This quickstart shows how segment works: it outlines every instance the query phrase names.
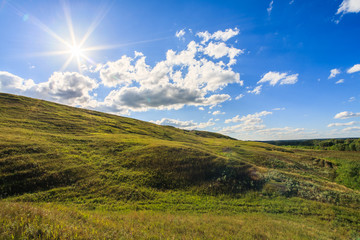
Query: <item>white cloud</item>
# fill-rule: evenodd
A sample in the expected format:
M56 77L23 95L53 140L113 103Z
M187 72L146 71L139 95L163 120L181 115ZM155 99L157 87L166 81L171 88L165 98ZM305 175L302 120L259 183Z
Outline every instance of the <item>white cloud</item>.
M236 99L234 100L238 100L244 97L244 94L240 94L234 98Z
M263 112L258 112L253 114L249 114L245 116L240 117L239 115L236 116L231 119L229 119L225 120L225 123L229 123L234 122L234 123L239 122L259 122L260 119L261 121L260 117L263 117L272 114L272 112L266 111L261 111Z
M240 80L240 74L233 71L230 66L235 57L240 54L242 50L227 46L223 43L215 44L211 42L206 46L200 45L194 41L191 41L185 50L178 52L171 50L167 51L165 60L158 62L153 68L146 64L146 57L142 54L138 54L133 58L125 56L114 62L109 62L104 65L100 71L100 78L105 86L116 88L106 97L103 106L109 111L113 112L122 111L126 109L133 111L145 111L149 109L179 109L186 105L199 106L214 106L231 98L226 94L215 94L212 92L221 90L228 85L234 83L243 85L243 81ZM230 60L228 63L216 60L220 57L226 57ZM221 34L215 34L214 38L221 38ZM231 30L226 30L224 34L230 34ZM207 53L207 57L204 56L204 51ZM214 51L214 46L219 48Z
M350 97L348 101L351 102L355 101L357 99L354 97Z
M176 37L180 39L184 39L184 35L186 34L185 29L180 29L182 30L177 31L175 35Z
M261 93L262 85L260 85L256 87L252 90L249 90L246 92L251 93L252 93L256 95L260 94Z
M351 126L359 124L360 122L352 121L353 122L343 123L332 123L327 126L328 127L338 127L347 126Z
M267 135L268 137L270 134L273 139L284 137L295 134L296 133L302 132L306 129L302 128L298 128L284 127L282 128L270 128L257 131L257 133Z
M294 74L290 75L287 73L283 73L275 72L269 71L271 72L266 73L258 83L264 83L269 82L270 85L275 86L278 82L280 85L289 84L295 84L298 80L298 75L300 74Z
M214 111L212 114L212 115L216 115L225 114L225 112L218 111Z
M337 13L337 14L344 13L342 14L351 13L356 13L360 12L360 1L358 0L343 0L343 1L339 7Z
M272 0L270 3L268 8L267 9L268 14L270 17L273 7L273 5L274 1Z
M160 119L162 120L153 121L149 121L151 122L160 125L168 125L188 130L199 129L201 129L215 125L215 124L213 121L213 119L211 119L207 122L197 123L192 120L190 121L182 121L174 119L164 118Z
M275 108L271 110L278 111L282 111L286 109L287 108L284 107L280 108Z
M33 88L37 94L39 94L43 98L54 100L61 103L76 106L89 107L95 107L97 103L90 95L90 92L97 88L99 86L95 80L75 72L54 72L47 82L40 83Z
M239 34L240 32L240 30L236 28L232 29L227 29L224 31L220 31L220 30L212 34L211 34L207 31L203 32L199 32L195 35L203 39L201 43L204 44L210 40L214 40L221 41L225 42L231 38Z
M344 79L341 79L336 82L335 83L335 84L339 84L344 83Z
M36 85L32 79L26 80L7 72L0 72L0 91L11 93L20 93L28 96L32 96L44 99L51 100L68 105L86 107L96 107L97 103L89 93L98 87L97 82L93 79L74 72L73 73L67 72L63 73L59 72L54 72L47 82L43 82Z
M220 131L220 133L225 134L232 134L236 133L237 134L245 132L249 132L261 130L266 128L266 126L265 125L253 122L246 122L236 125L222 128Z
M108 87L115 87L121 85L128 85L132 83L132 81L138 81L145 80L147 77L149 67L145 63L145 57L142 57L136 61L136 64L133 64L134 59L123 55L120 59L114 62L108 62L100 71L100 77L104 85Z
M332 69L330 72L330 74L328 78L329 79L336 77L336 75L340 74L342 72L340 70L335 68L336 69Z
M197 108L202 111L206 110L202 107Z
M228 47L224 42L216 43L210 42L207 47L206 47L203 49L204 53L216 59L223 58L221 57L228 56L230 60L228 64L232 65L236 63L235 57L239 55L244 53L244 50L239 49L232 47Z
M209 97L204 97L202 92L200 90L177 87L169 83L158 88L136 87L124 87L118 90L114 90L106 97L104 102L106 106L113 110L114 112L121 111L125 108L134 111L146 111L149 109L157 109L161 110L180 109L186 105L195 106L207 106L216 105L229 99L231 97L226 94L220 94L212 95Z
M262 118L268 115L272 114L272 112L264 111L260 112L258 112L253 114L249 114L245 116L240 117L239 115L235 116L234 118L225 120L225 123L235 123L242 122L239 124L227 127L224 127L220 132L224 134L243 134L251 132L254 132L265 129L267 127L263 124L263 120Z
M360 127L349 127L342 130L343 131L347 132L360 131Z
M318 136L316 131L307 131L303 128L284 127L276 128L267 128L263 123L263 118L268 115L272 114L272 112L267 111L263 111L252 114L249 114L245 116L240 117L239 115L231 119L225 120L225 123L240 122L240 124L222 128L219 132L225 134L226 134L245 140L260 140L258 139L267 140L290 139L296 139L307 138Z
M359 72L360 70L360 64L355 64L354 66L347 70L347 73L351 74L352 73Z
M13 93L17 93L25 91L31 88L35 85L33 80L30 79L26 80L20 77L4 71L0 71L0 91L2 92Z
M356 113L345 111L343 112L341 112L335 115L334 119L346 119L354 117L360 117L360 113Z
M289 3L290 5L294 3L295 0L291 0Z

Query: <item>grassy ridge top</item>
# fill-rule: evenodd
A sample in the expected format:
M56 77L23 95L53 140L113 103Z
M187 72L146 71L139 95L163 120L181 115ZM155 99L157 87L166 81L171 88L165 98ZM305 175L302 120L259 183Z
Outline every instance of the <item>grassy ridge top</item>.
M10 201L19 201L32 202L36 205L28 208L35 209L44 202L72 205L85 209L128 211L144 210L180 212L188 214L202 213L231 215L246 212L260 214L283 214L286 219L301 215L332 223L334 231L340 231L350 235L360 231L360 199L357 169L360 157L360 152L321 151L302 149L289 149L264 143L239 141L219 134L200 131L188 131L166 126L162 126L129 118L76 108L45 101L7 94L0 94L0 188L1 206ZM11 218L3 218L3 223L9 223L18 221ZM22 209L21 205L11 205L15 215L16 209ZM26 230L19 230L21 235ZM327 225L320 221L322 227Z

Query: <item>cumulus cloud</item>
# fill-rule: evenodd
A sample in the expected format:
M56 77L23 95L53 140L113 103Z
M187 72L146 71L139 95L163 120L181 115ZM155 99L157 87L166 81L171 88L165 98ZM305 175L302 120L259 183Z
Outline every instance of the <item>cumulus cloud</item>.
M354 66L347 70L347 73L351 74L352 73L359 72L360 70L360 64L355 64Z
M215 58L216 59L223 58L221 57L227 56L230 58L229 65L232 65L236 63L235 57L239 55L244 53L244 50L239 49L232 47L228 47L224 42L216 43L211 42L206 46L208 47L203 48L204 53L211 57Z
M234 122L234 123L241 122L261 122L258 120L262 120L259 118L272 114L272 112L266 111L261 111L263 112L258 112L253 114L249 114L245 116L241 116L241 117L238 115L230 119L225 120L225 123L229 123Z
M185 33L185 29L180 29L182 30L177 31L175 35L176 37L180 39L184 39L184 36L186 32Z
M344 79L341 79L336 82L335 83L335 84L339 84L344 83Z
M251 93L257 95L261 93L262 85L260 85L256 87L252 90L248 90L248 93Z
M234 100L238 100L244 97L244 94L240 94L234 98L236 99Z
M20 77L7 72L0 72L0 91L11 93L20 93L28 96L32 96L54 101L68 105L86 107L95 107L97 103L90 94L93 90L97 88L98 84L95 80L75 72L54 72L48 81L37 84L36 85L32 79L26 80Z
M232 134L236 133L239 134L245 132L249 132L261 130L266 128L266 126L262 124L249 122L243 122L245 123L238 124L233 126L225 127L220 130L220 133L225 134Z
M337 14L343 13L341 14L352 13L356 13L360 12L360 1L358 0L343 0L343 1L339 7L337 11Z
M338 127L347 126L351 126L359 124L360 122L352 121L353 122L343 123L332 123L327 126L328 127Z
M295 133L303 132L306 130L303 128L296 128L288 127L285 127L281 128L271 128L263 129L258 131L259 134L272 135L272 136L274 139L280 137L284 137L289 135L293 135Z
M274 72L270 71L271 72L266 73L258 83L263 83L270 82L268 83L272 86L274 86L279 83L280 85L289 84L295 84L298 80L298 75L300 74L294 74L290 75L287 73Z
M328 78L329 79L336 77L336 75L340 74L342 72L340 70L335 68L336 69L332 69L330 72L330 74Z
M26 80L18 76L17 76L5 71L0 71L0 90L1 92L12 93L19 93L28 90L34 86L35 85L34 81L30 79Z
M220 30L212 34L211 34L207 31L203 32L199 32L195 35L203 39L201 43L204 44L210 40L222 41L225 42L229 40L231 38L239 34L240 32L241 31L237 28L231 29L232 28L228 29L224 30L226 31L222 31Z
M207 122L197 123L192 120L188 121L182 121L174 119L164 118L160 119L162 120L153 121L149 121L151 122L160 125L167 125L172 126L183 129L190 130L197 129L201 129L215 125L215 124L213 121L213 119L211 119Z
M162 110L179 109L187 105L197 106L204 105L202 106L216 105L229 99L231 97L226 94L216 94L209 97L204 97L202 92L196 89L192 90L192 89L178 87L171 84L165 84L158 88L136 87L124 87L118 90L114 90L104 99L105 106L109 107L115 111L122 111L124 107L136 111L145 111L151 108Z
M240 116L238 115L233 118L225 120L225 123L241 123L236 125L225 127L219 130L219 132L225 134L234 135L241 139L250 139L254 140L263 139L271 140L282 139L291 139L302 138L311 136L315 136L316 132L315 131L311 132L307 131L303 128L284 127L276 128L267 128L263 122L263 118L268 115L273 113L268 111L263 111L252 114L249 114L245 116Z
M218 115L222 114L222 115L226 113L224 112L219 111L215 111L211 114L214 115Z
M88 77L75 72L54 72L47 82L40 83L34 87L34 90L44 98L54 100L58 102L70 105L77 106L87 107L96 105L96 102L90 94L90 92L97 88L98 84L95 80Z
M272 112L264 111L260 112L258 112L253 114L249 114L245 116L240 116L238 115L230 119L225 119L225 123L241 123L236 125L225 127L220 130L220 133L227 134L241 134L245 133L258 131L266 128L267 127L263 124L263 120L262 118L268 115L272 114Z
M148 72L149 66L146 65L145 60L143 56L138 59L135 55L134 59L123 55L120 59L114 62L108 62L100 71L100 77L104 85L108 87L115 87L119 85L128 85L132 83L132 81L137 81L146 80ZM137 60L135 64L133 63L136 58Z
M347 132L360 131L360 127L349 127L342 130L343 131Z
M360 113L356 113L345 111L343 112L341 112L335 115L334 119L346 119L356 117L360 117Z
M230 96L226 94L214 94L215 91L221 90L229 84L234 84L244 85L240 78L240 74L233 71L231 67L235 60L235 57L242 53L242 50L227 46L224 42L219 42L215 43L211 42L206 45L202 45L192 40L184 50L177 52L173 50L168 50L166 54L166 59L157 63L154 67L147 65L146 58L143 54L137 54L133 57L124 56L114 62L109 62L102 66L100 73L100 78L105 86L114 88L106 98L103 105L110 111L114 112L121 111L126 108L132 111L145 111L149 109L179 109L186 105L197 106L214 106L222 102L229 100ZM211 34L210 38L221 41L226 40L238 32L238 30L229 29L223 32L219 31ZM228 62L224 62L224 57L228 58Z

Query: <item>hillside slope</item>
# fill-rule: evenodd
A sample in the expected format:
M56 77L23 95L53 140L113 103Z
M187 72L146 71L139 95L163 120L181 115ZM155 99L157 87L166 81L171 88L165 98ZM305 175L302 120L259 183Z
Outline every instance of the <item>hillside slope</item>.
M347 180L355 173L339 170L343 164L360 162L360 152L351 152L321 151L283 148L263 143L239 141L219 134L197 131L188 131L98 112L65 106L45 101L7 94L0 94L0 198L0 205L9 206L13 212L0 216L5 227L17 221L16 215L20 208L37 212L38 207L50 202L56 205L46 208L55 211L63 204L81 209L76 211L122 210L171 211L174 215L181 211L190 214L240 214L245 212L259 214L265 218L264 214L282 214L288 221L295 216L300 216L315 218L320 228L326 226L329 222L333 224L330 236L356 236L360 228L360 197L357 184L344 186L339 178L342 173ZM0 235L6 238L15 233L22 237L26 230L7 227ZM280 235L264 232L264 238L281 239ZM11 205L13 201L22 202L34 202L30 205ZM311 235L309 229L308 235L322 240L322 237ZM105 232L99 238L109 237ZM38 228L42 231L44 226L40 224ZM37 237L46 238L45 233ZM29 218L29 224L36 220ZM270 215L266 218L275 219ZM310 219L304 219L303 224ZM151 220L155 220L144 213Z

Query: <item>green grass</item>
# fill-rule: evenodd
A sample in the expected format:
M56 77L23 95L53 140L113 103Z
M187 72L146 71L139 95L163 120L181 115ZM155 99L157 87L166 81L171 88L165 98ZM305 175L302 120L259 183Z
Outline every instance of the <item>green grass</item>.
M133 119L65 106L49 102L6 94L0 94L0 223L0 239L87 239L92 236L96 239L142 239L160 238L179 239L239 238L247 239L356 239L360 231L360 198L357 165L360 161L360 152L347 152L291 149L255 142L243 142L216 133L182 130L167 126L161 126Z
M348 232L345 228L337 226L335 221L326 221L311 217L299 216L295 218L289 215L248 213L244 213L240 215L219 215L206 213L200 214L192 213L149 211L128 211L114 212L95 210L97 211L80 210L73 207L67 207L60 205L48 204L34 205L26 203L1 203L3 210L0 214L1 223L0 238L7 239L25 239L29 238L48 239L235 239L349 239L351 235L355 236L355 232Z

